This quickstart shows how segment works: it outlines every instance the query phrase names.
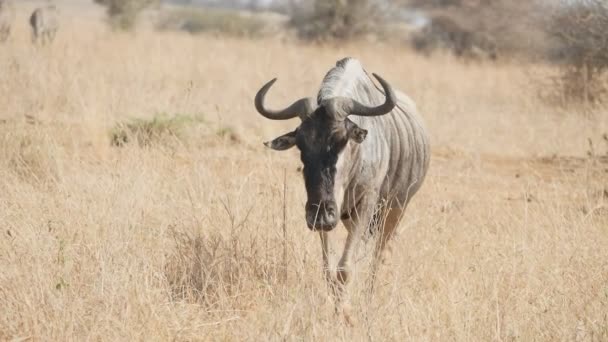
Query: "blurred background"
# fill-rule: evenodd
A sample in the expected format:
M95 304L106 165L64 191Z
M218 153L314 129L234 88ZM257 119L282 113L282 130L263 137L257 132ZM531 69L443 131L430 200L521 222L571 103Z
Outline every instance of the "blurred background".
M571 1L529 0L237 0L227 1L181 0L0 0L0 340L119 340L202 340L555 341L608 341L608 3L603 0ZM252 100L260 87L275 76L278 80L268 94L267 106L278 109L306 96L315 96L325 73L345 56L357 57L367 71L377 73L414 100L431 136L431 166L422 187L410 203L373 291L369 279L371 239L357 250L351 300L358 324L350 328L336 317L323 277L319 238L306 227L303 210L306 200L298 151L271 152L261 143L296 128L300 120L271 121L256 113ZM346 231L340 226L334 232L342 240Z
M562 69L561 75L550 80L562 101L582 101L589 104L599 101L606 92L605 72L608 63L608 3L600 0L514 0L258 0L94 0L98 4L105 7L108 23L115 29L134 30L140 16L153 15L152 25L161 30L177 30L195 34L206 32L246 37L278 36L286 40L300 40L316 42L338 42L359 39L374 42L384 42L410 48L421 54L448 53L467 61L520 59L558 64Z

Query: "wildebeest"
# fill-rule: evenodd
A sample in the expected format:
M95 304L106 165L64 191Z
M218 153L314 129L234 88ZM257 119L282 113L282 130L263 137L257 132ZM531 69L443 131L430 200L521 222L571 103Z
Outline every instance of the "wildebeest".
M10 1L8 0L0 0L0 42L5 42L8 38L10 34L13 21L14 17L14 10Z
M29 21L32 31L32 41L35 42L45 43L52 42L54 39L59 26L58 19L57 9L54 4L49 3L43 7L36 8L31 15Z
M325 276L334 292L339 308L346 310L346 287L352 274L353 253L366 232L379 233L374 255L374 271L381 254L396 228L408 203L421 186L429 166L430 150L429 139L414 102L404 94L395 90L380 76L373 74L384 89L381 93L357 59L346 58L337 62L324 78L316 100L309 98L300 99L283 110L271 110L264 105L264 98L269 89L275 83L276 78L264 85L255 96L255 106L260 115L273 120L283 120L299 117L302 123L294 130L264 144L275 150L286 150L296 145L300 151L307 201L305 207L306 222L309 228L320 233ZM331 233L340 219L348 232L343 252L335 270L330 264Z

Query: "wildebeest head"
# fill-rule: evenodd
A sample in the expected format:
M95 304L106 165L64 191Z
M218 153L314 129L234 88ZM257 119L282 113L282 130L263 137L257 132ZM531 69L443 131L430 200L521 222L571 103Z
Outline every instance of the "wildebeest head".
M368 107L351 98L337 97L325 100L319 104L311 98L300 99L288 107L282 110L271 110L266 108L264 104L265 95L275 82L276 78L264 85L258 92L255 98L255 105L257 110L262 116L274 120L285 120L298 117L303 121L295 130L264 144L275 150L286 150L296 145L300 151L307 197L307 202L305 207L307 226L313 230L332 230L336 226L340 216L340 209L336 200L341 200L340 188L344 184L336 184L336 178L345 167L340 161L342 156L348 153L350 142L362 143L367 135L367 131L348 119L348 115L369 116L378 116L387 114L393 110L397 102L396 96L390 85L378 75L373 74L382 86L386 95L385 103L376 107Z

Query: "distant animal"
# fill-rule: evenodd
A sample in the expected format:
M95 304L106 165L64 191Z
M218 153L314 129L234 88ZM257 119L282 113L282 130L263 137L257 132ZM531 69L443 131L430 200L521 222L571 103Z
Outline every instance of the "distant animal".
M50 3L42 7L36 8L31 15L29 21L32 31L32 42L44 44L52 42L54 39L59 26L57 9L55 5Z
M353 255L360 241L370 234L379 233L374 254L373 275L386 245L393 235L409 202L421 186L429 167L430 151L429 138L413 101L404 94L393 89L389 83L379 76L373 74L384 90L379 90L357 59L346 58L337 62L335 67L329 70L321 84L317 99L302 98L281 111L268 109L264 103L265 95L275 82L276 78L265 84L255 96L255 107L262 116L274 120L284 120L299 117L302 123L294 130L264 144L269 148L281 151L297 145L303 165L302 171L307 195L305 207L305 217L308 228L319 233L321 238L324 272L336 299L337 308L349 319L347 285L352 276ZM332 268L330 260L332 231L341 220L349 233L336 269Z
M11 29L13 23L14 17L14 10L11 1L7 0L0 0L0 43L6 41L10 35Z

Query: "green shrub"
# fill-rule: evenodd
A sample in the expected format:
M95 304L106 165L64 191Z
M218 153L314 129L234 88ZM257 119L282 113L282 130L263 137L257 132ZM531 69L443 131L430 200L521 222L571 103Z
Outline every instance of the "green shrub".
M112 28L122 30L130 30L134 28L137 18L142 11L149 6L154 4L158 4L159 0L94 0L94 2L106 7L106 11L109 23Z
M362 36L367 34L380 33L384 30L386 21L388 16L379 2L371 0L315 0L310 7L301 7L294 10L290 23L293 28L295 28L300 38L311 40L346 40Z
M121 122L117 124L111 129L110 133L111 145L120 147L130 143L135 142L140 146L147 146L160 141L169 137L180 138L185 127L204 122L203 116L182 115L180 114L171 116L164 114L159 114L150 119L132 119L125 122Z
M162 30L182 30L193 34L202 33L214 33L223 34L240 37L256 37L264 35L266 31L267 25L264 20L253 15L248 15L234 10L208 9L184 9L174 10L168 13L158 24L158 28Z

